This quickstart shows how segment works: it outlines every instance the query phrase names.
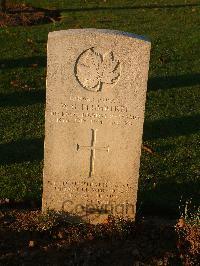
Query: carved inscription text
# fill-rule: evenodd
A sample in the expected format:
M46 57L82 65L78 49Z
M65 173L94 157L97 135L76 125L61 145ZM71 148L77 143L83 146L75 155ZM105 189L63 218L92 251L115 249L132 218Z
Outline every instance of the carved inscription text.
M75 96L70 96L70 103L66 104L66 103L61 102L59 108L56 110L51 112L51 116L55 118L54 122L61 123L90 123L91 126L109 124L111 125L124 127L125 126L132 126L136 120L140 119L139 117L129 112L128 106L117 101L113 99L105 98L101 98L97 99Z

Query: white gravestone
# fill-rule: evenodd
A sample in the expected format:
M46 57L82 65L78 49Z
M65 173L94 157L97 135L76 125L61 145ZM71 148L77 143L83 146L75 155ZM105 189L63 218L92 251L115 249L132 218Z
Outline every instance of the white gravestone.
M143 37L118 31L90 29L50 32L48 40L48 58L45 127L45 148L43 190L43 211L51 210L68 212L79 219L93 223L105 222L109 215L126 219L134 219L137 194L140 160L144 115L150 51L150 42Z

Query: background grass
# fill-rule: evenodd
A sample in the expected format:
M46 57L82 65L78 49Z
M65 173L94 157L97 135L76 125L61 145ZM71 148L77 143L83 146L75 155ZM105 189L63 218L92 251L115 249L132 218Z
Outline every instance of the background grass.
M106 0L108 1L62 1L32 0L23 2L44 8L56 8L60 10L62 18L60 22L34 26L21 26L0 28L0 188L0 198L6 198L18 200L41 200L42 183L44 122L46 59L46 46L48 32L58 30L72 28L106 28L122 30L148 36L152 40L152 45L143 142L155 152L153 154L143 151L141 161L138 208L144 213L155 214L177 214L181 197L182 201L192 198L195 204L199 204L200 170L200 102L199 45L200 5L198 1L166 1L162 0L154 1Z

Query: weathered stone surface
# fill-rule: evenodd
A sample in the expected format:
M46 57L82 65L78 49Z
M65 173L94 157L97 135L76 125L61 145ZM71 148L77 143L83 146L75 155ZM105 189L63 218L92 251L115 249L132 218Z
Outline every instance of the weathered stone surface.
M43 190L43 211L50 209L69 212L76 217L93 223L106 221L108 214L126 219L134 219L137 194L140 159L144 115L150 48L150 42L139 36L116 31L91 29L71 30L53 32L49 34L48 45L48 60L46 106L45 135L44 179Z

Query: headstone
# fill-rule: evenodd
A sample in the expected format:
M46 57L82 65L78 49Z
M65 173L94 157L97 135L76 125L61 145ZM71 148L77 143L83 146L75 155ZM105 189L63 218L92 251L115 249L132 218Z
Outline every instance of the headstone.
M143 124L150 53L150 42L143 37L118 31L94 29L66 30L49 33L48 44L47 88L46 97L44 178L43 187L43 211L51 210L67 212L77 219L93 223L104 222L110 216L134 220L137 195Z

